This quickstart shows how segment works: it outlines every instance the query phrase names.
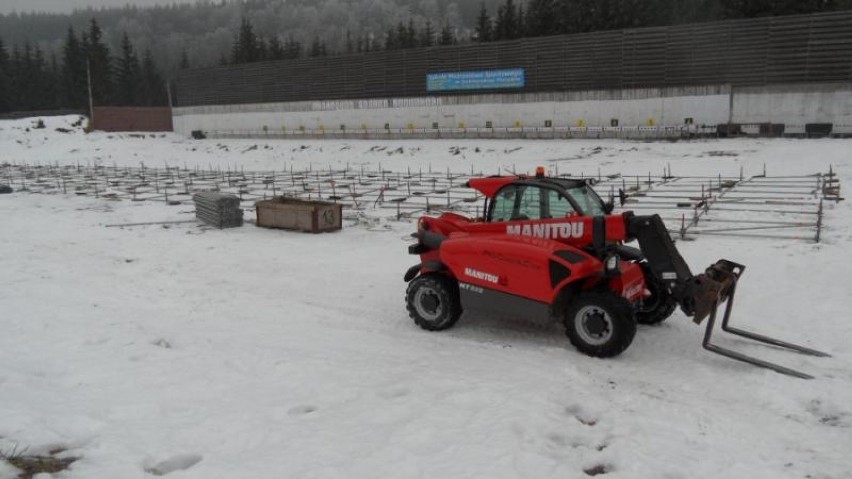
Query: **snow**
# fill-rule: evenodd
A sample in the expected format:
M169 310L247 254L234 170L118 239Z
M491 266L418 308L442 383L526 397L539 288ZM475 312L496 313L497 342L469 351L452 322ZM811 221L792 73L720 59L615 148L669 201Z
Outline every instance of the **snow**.
M402 273L417 260L406 253L413 222L383 219L381 229L349 224L340 232L320 236L246 226L227 230L207 229L193 223L112 228L107 225L191 219L186 208L151 202L109 201L88 197L18 193L0 197L0 452L27 446L32 454L64 447L63 457L81 458L56 478L145 478L157 473L182 478L276 477L331 478L417 477L582 478L599 471L606 478L788 478L839 479L852 477L852 330L847 307L852 214L849 201L827 204L823 242L712 237L677 244L694 271L724 257L748 265L737 294L734 321L741 326L829 352L833 358L812 358L720 335L718 343L816 375L814 381L795 379L708 353L700 347L704 331L679 312L659 327L641 327L632 346L619 357L602 361L575 352L558 326L544 327L513 319L465 315L452 330L433 334L416 328L404 309ZM412 141L274 140L189 140L174 135L84 134L70 126L75 117L45 118L47 129L26 131L34 120L0 121L0 163L215 167L251 170L368 165L390 170L529 171L541 163L565 171L645 173L670 167L675 175L755 174L794 175L836 171L844 187L852 182L852 140L731 139L680 142L459 140ZM0 479L15 473L0 461Z

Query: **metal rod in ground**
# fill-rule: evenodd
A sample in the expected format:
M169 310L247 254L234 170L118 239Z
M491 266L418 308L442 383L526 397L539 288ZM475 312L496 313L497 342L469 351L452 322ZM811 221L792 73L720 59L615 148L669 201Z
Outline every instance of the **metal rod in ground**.
M133 223L117 224L113 224L105 225L105 227L121 227L142 226L155 225L176 224L193 223L197 223L198 221L196 218L191 220L179 220L169 221L147 222Z
M814 225L808 225L804 226L798 225L772 225L770 226L756 226L750 227L728 228L723 228L700 230L693 230L697 233L716 233L727 232L746 231L759 230L782 229L786 229L807 228Z
M815 242L818 243L820 242L822 224L823 216L823 200L820 198L818 214L817 217L816 231Z

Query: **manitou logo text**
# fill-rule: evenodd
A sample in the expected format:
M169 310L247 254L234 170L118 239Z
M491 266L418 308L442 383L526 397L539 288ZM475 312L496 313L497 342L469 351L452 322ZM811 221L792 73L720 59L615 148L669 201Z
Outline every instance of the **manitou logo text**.
M465 268L465 274L466 276L493 283L498 283L498 276L469 268Z
M584 232L584 222L577 222L575 223L555 223L514 225L507 225L507 234L512 235L520 235L551 239L558 239L581 238Z

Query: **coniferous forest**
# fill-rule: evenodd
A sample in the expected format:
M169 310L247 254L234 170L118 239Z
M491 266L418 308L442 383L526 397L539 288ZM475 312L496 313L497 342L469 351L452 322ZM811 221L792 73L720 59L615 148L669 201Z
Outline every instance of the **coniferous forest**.
M0 16L0 112L62 109L88 109L88 74L92 80L92 98L94 105L147 106L168 104L166 81L177 69L387 50L509 40L530 37L630 28L672 25L729 19L798 14L852 9L852 0L485 0L477 2L441 0L223 0L147 8L128 7L94 10L78 10L70 14L16 13Z

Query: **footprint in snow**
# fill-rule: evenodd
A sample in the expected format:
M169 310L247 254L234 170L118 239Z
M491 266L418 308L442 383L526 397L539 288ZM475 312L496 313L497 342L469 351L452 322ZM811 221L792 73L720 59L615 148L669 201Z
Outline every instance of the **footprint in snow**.
M203 457L197 454L184 454L174 456L150 466L146 466L144 469L145 472L156 476L163 476L176 471L189 469L201 461Z
M584 411L581 406L577 405L570 405L565 408L565 414L573 417L579 422L587 426L593 426L597 424L598 420L592 415Z
M287 413L294 416L299 415L306 415L316 411L318 407L311 405L301 405L291 408Z
M852 427L850 420L850 413L846 411L841 410L837 407L833 407L825 404L819 399L813 399L807 407L807 411L817 418L820 423L832 427Z
M547 436L547 438L550 442L550 443L560 448L563 448L567 446L574 447L578 447L580 444L573 443L564 435L556 433L552 433Z
M171 343L164 338L158 338L158 339L150 343L154 346L159 347L165 349L172 349L172 347Z
M612 469L611 465L603 464L599 464L592 467L584 468L583 471L586 475L591 476L595 476L609 473Z
M582 438L572 438L563 434L557 433L549 433L546 437L550 445L555 446L556 448L561 450L567 447L575 449L580 448L584 448L593 449L599 452L603 451L609 447L609 443L605 440L601 442L596 446L592 446L593 442Z
M410 390L403 387L399 387L384 391L379 394L382 398L387 399L395 399L404 397L410 395Z

